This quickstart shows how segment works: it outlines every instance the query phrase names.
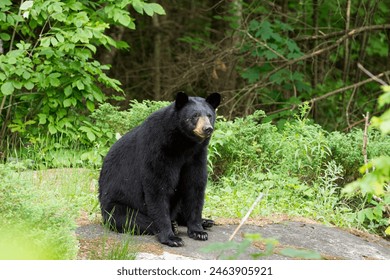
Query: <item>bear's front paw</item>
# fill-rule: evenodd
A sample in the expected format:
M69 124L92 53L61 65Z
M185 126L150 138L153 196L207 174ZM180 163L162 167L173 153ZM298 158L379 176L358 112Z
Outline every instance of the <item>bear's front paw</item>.
M179 247L184 246L184 243L182 239L178 237L174 236L169 236L166 238L160 239L160 242L163 244L167 245L171 247Z
M215 224L214 220L208 219L202 219L202 226L204 230L205 228L205 230L210 228L214 226Z
M208 240L208 233L203 231L188 231L188 235L189 237L194 239L196 240L200 240L204 241Z

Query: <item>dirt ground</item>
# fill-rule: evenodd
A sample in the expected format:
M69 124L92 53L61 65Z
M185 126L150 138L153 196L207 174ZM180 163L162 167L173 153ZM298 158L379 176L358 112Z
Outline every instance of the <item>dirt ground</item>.
M233 241L237 243L242 242L245 234L259 234L264 238L278 240L271 255L260 257L262 259L298 259L302 257L288 257L282 253L284 249L292 249L316 252L322 259L341 260L363 260L367 259L376 260L390 260L390 242L379 237L355 230L344 230L319 224L309 219L299 218L292 219L283 215L264 219L248 220L235 236ZM239 256L236 249L222 251L215 250L205 253L204 248L211 245L226 242L235 230L239 221L235 219L217 219L214 227L209 230L209 240L204 242L188 238L184 227L179 227L179 236L183 238L185 245L176 249L160 244L154 236L131 236L127 234L119 234L108 230L96 221L92 223L82 219L79 223L76 233L80 243L79 259L105 259L109 250L123 244L124 240L132 240L126 243L130 251L129 258L144 259L216 259L234 257L238 259L253 259L254 255L266 249L267 242L261 241L253 242ZM310 258L310 254L304 257Z

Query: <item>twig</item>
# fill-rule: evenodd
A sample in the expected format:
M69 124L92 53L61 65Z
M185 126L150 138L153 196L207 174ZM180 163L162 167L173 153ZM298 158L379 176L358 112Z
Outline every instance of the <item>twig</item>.
M349 71L350 60L349 55L350 57L349 44L349 39L348 36L345 40L344 45L344 60L343 79L344 83L347 79L347 78ZM346 16L345 33L347 34L350 28L350 18L351 4L351 0L347 0Z
M361 70L370 77L374 80L381 84L385 86L389 85L388 84L382 80L377 76L374 75L360 64L361 63L357 63L358 68Z
M12 51L13 47L14 39L15 41L16 31L17 29L19 24L19 20L17 20L14 28L13 31L11 38L10 43L9 51ZM20 5L18 13L18 17L22 16L21 15L21 11L20 7L23 5L24 1L25 0L21 0L20 3Z
M298 62L309 59L330 51L340 46L346 39L350 37L355 36L358 34L356 30L356 29L350 31L343 36L338 39L335 43L321 49L313 51L312 53L306 54L302 56L295 59L289 60L283 64L269 72L262 80L254 84L247 90L244 88L241 92L245 91L250 92L257 88L274 74L283 69Z
M354 127L364 122L365 120L365 118L362 119L351 124L342 130L345 132L347 132Z
M231 241L237 233L239 230L244 224L249 217L252 212L258 203L260 202L264 195L265 194L261 193L259 195L246 214L243 218L240 223L235 230L231 236L230 235L229 241Z
M354 87L351 95L348 102L346 109L346 119L348 126L352 125L350 124L349 111L352 104L352 102L357 91L357 87Z
M279 57L285 61L288 61L288 59L286 58L281 54L270 47L264 42L263 42L258 39L254 37L248 32L246 32L246 35L257 43L261 45L266 48Z
M341 30L343 31L339 31L322 35L316 35L301 37L296 38L293 40L297 42L301 41L310 40L327 39L339 36L345 34L345 30ZM349 30L352 31L355 35L363 32L370 31L386 29L390 29L390 24L384 24L380 25L377 25L365 26Z
M320 100L325 99L329 97L344 91L357 87L361 86L365 84L374 80L376 80L374 78L370 78L359 82L342 88L329 92L325 94L311 99L307 101L302 101L301 103L293 105L289 107L281 109L268 113L266 115L270 115L282 112L287 110L291 110L292 109L298 105L302 104L305 102L314 103ZM377 78L390 74L390 71L386 71L375 76Z
M365 122L364 130L363 135L363 141L362 152L364 160L364 161L365 166L368 162L367 153L368 135L368 128L370 124L369 119L369 112L366 112L368 113L364 116ZM368 174L368 170L366 167L366 174Z

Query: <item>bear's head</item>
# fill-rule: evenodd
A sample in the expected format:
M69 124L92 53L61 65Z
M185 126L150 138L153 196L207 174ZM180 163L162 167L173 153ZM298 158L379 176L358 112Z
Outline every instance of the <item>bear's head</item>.
M178 115L180 122L180 127L181 131L189 137L199 142L203 142L206 138L207 139L211 136L214 129L214 124L216 116L215 111L219 105L221 100L221 97L219 93L211 93L208 97L204 98L198 97L190 97L183 92L179 92L176 97L175 104L175 109L178 113Z

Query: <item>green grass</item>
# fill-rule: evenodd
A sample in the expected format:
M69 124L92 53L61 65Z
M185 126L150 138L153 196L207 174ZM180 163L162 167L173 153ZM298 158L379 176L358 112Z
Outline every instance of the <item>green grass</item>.
M110 238L108 234L101 238L90 243L89 248L88 254L87 258L93 260L134 260L136 257L136 248L134 240L131 235L124 235L124 240L114 240Z
M19 169L15 166L5 165L0 165L0 176L2 184L0 186L0 248L0 259L75 259L78 251L78 242L75 236L76 221L81 211L87 211L92 217L97 214L95 209L97 205L96 195L95 172L85 169L70 169L27 171Z
M204 215L209 217L232 218L241 218L245 215L260 192L264 194L262 201L256 206L251 215L252 218L270 217L276 214L283 214L294 217L304 217L328 224L332 224L342 227L349 227L353 225L355 215L350 207L343 206L343 201L337 193L337 188L325 181L322 185L308 185L304 184L297 178L286 176L282 174L264 173L261 171L246 170L231 176L224 176L220 181L214 182L210 182L206 194L206 199Z

